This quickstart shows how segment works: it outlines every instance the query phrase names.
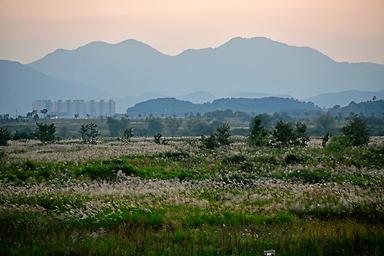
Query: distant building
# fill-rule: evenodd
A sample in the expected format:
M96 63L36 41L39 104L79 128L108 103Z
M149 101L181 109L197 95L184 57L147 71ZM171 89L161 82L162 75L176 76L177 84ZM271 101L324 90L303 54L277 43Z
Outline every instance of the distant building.
M79 117L88 117L86 116L95 117L102 117L113 116L115 113L115 102L112 100L107 101L103 100L97 101L93 100L89 101L79 100L60 100L56 101L48 100L37 100L32 103L32 109L39 113L41 110L46 109L48 110L47 115L54 116L61 118L73 118L75 115Z

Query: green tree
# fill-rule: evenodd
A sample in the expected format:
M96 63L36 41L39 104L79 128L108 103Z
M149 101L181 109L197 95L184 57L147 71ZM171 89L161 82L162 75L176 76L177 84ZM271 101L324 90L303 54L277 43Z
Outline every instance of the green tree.
M357 116L353 116L349 121L346 126L345 125L342 129L343 134L346 136L353 146L359 146L368 145L369 141L370 141L367 124L366 123L363 119Z
M309 138L306 134L306 131L307 127L304 123L298 122L297 121L296 126L294 132L293 143L294 145L299 146L306 146L309 140Z
M327 131L322 138L322 147L325 147L327 144L331 136L330 132Z
M251 145L258 146L264 146L268 144L268 137L269 133L268 132L262 125L262 120L259 116L255 116L250 123L249 142Z
M309 141L309 137L306 134L306 127L305 123L297 122L295 127L294 127L289 123L281 120L277 122L272 134L273 145L278 146L286 147L291 146L306 146L307 142Z
M122 139L122 140L126 142L130 142L132 137L134 136L133 132L133 128L128 128L126 129L125 130L123 134Z
M279 120L276 124L274 129L273 130L272 134L273 138L273 144L276 146L281 146L286 147L292 145L292 144L294 137L294 131L291 125L287 122L285 122L281 120Z
M6 146L8 143L8 141L10 138L11 137L9 132L8 129L4 128L0 128L0 146Z
M162 134L160 133L158 133L154 135L154 142L157 144L167 144L167 142L165 138L162 138Z
M36 126L35 136L43 143L51 142L55 141L55 138L56 128L54 124L54 123L49 124L41 123L36 123L37 127Z
M202 145L207 149L214 149L220 146L220 145L215 134L212 133L210 136L206 137L203 134L201 137Z
M224 123L216 129L215 135L217 139L217 142L222 145L229 145L230 143L229 138L231 135L230 130L230 126L228 123Z
M85 125L82 125L79 132L80 132L81 136L82 139L84 143L95 144L96 144L98 138L100 134L99 133L97 129L97 125L96 124L91 122Z

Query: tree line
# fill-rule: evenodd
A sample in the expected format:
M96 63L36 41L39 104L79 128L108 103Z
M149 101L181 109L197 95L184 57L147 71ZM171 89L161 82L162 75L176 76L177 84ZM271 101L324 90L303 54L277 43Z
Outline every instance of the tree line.
M306 124L299 122L294 123L280 120L271 128L263 115L258 115L252 119L249 126L248 143L253 146L262 147L270 146L273 147L286 147L297 146L301 147L306 146L309 141L309 137L306 132L307 128ZM332 147L363 146L368 144L370 139L369 136L367 122L359 116L353 116L342 129L342 135L332 135L332 132L328 130L322 135L322 145L326 147L329 141ZM201 141L203 146L208 149L214 149L221 146L226 146L230 145L231 129L229 123L223 123L217 127L214 131L210 132L209 136L201 135ZM51 143L58 139L56 136L56 128L54 123L49 124L45 123L36 123L36 129L31 138L38 139L43 143ZM100 134L95 123L91 122L80 126L79 132L83 143L96 144L99 138ZM115 125L116 130L114 135L119 135L122 142L130 142L132 137L138 136L132 127L121 126L121 122L117 122L111 118L110 125ZM151 121L148 125L153 133L154 142L158 144L166 144L167 140L162 136L160 123ZM12 139L10 132L5 128L0 128L0 145L7 145L8 140ZM119 134L117 127L124 130ZM123 122L129 122L124 119Z

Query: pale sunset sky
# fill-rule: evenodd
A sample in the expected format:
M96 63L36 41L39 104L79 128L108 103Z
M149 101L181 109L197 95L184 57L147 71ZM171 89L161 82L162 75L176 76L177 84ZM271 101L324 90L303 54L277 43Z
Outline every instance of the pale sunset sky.
M384 64L384 0L190 0L29 0L0 0L0 58L28 63L42 57L58 48L73 49L92 41L103 41L114 43L133 38L146 43L164 53L174 55L188 48L216 47L237 36L246 37L264 36L287 44L312 47L338 61L361 62L366 61Z

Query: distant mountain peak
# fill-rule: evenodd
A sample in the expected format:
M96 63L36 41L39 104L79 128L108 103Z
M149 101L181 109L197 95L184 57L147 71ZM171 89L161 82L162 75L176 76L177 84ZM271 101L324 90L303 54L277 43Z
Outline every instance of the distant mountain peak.
M352 89L360 89L377 90L381 88L384 81L384 65L348 64L337 62L318 51L309 47L293 46L264 37L254 37L250 38L236 37L216 48L189 49L178 55L173 56L161 53L147 44L134 39L130 39L114 44L110 44L103 42L94 42L72 51L56 52L28 65L43 73L64 80L73 81L96 87L102 90L107 90L116 97L134 94L142 94L149 91L154 91L164 95L182 95L189 91L209 91L216 95L229 95L241 91L261 91L274 95L283 93L302 98L312 95L332 91L335 87L341 90Z
M218 48L227 46L232 45L238 45L251 44L255 45L259 44L274 45L283 45L288 46L287 44L279 42L267 37L235 37L233 38L232 38L223 44L218 47Z
M145 43L141 41L134 39L128 39L121 41L115 44L118 45L136 45L147 46L152 48L152 47Z

